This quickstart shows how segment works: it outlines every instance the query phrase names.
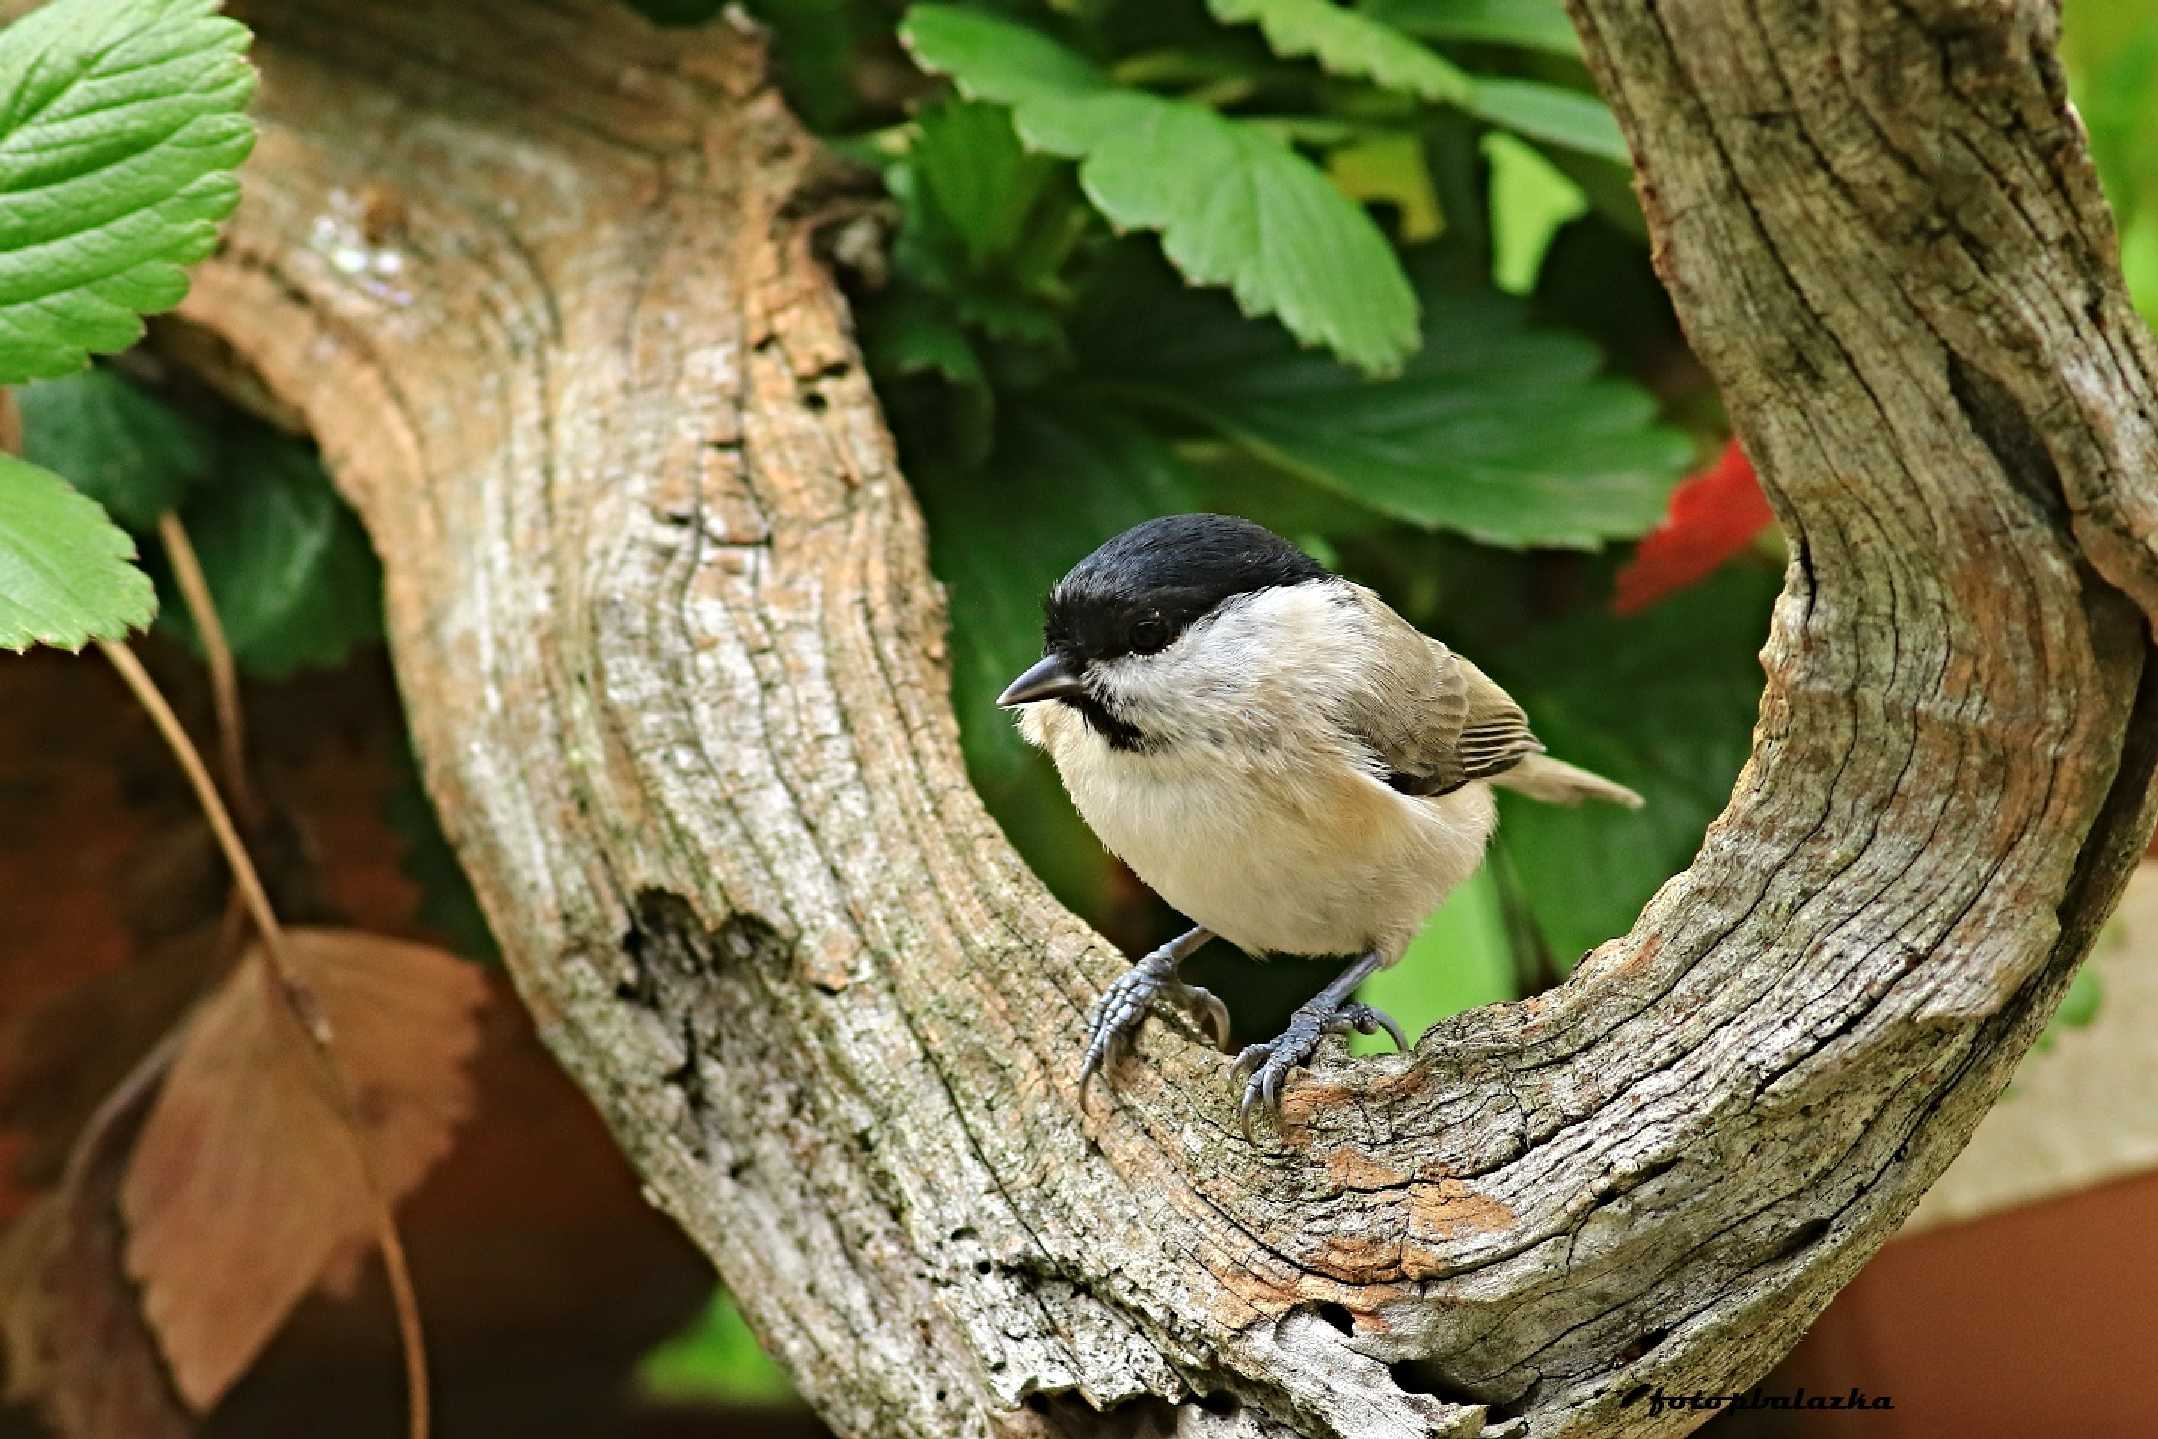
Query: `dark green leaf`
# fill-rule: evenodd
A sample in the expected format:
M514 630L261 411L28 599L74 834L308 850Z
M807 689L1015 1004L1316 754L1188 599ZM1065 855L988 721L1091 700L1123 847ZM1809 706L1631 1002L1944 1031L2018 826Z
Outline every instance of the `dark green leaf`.
M10 455L0 454L0 649L21 651L36 643L76 650L91 639L118 639L149 622L156 609L154 590L147 576L132 563L136 553L133 540L109 520L99 505L53 473Z
M396 782L384 801L384 820L404 843L399 868L421 888L417 918L463 958L489 962L499 959L499 950L468 878L441 828L438 816L426 792L415 758L407 745L396 756Z
M1580 41L1559 0L1365 0L1365 13L1403 31L1433 40L1501 44L1571 57L1581 55Z
M1385 22L1325 0L1207 0L1211 12L1224 23L1258 23L1271 50L1286 58L1313 57L1328 73L1371 80L1381 86L1437 102L1464 103L1472 82L1464 72Z
M1631 155L1616 120L1599 99L1581 92L1531 80L1478 78L1466 108L1482 118L1528 136L1630 166Z
M948 308L918 291L899 289L881 296L863 312L864 349L873 374L883 386L908 377L932 376L944 382L949 403L946 418L951 452L945 457L971 467L987 457L995 418L995 397L976 351ZM906 406L907 397L888 387L883 397L898 425L902 417L919 414ZM913 438L912 427L901 424L902 437Z
M1497 653L1478 652L1467 635L1453 638L1510 690L1553 755L1589 768L1637 790L1648 802L1639 812L1592 804L1569 810L1502 792L1498 837L1552 959L1565 971L1597 944L1625 932L1655 889L1690 862L1710 821L1722 810L1749 750L1764 679L1758 661L1778 580L1771 572L1738 566L1633 618L1588 614Z
M1273 327L1244 320L1210 296L1172 293L1130 296L1116 307L1097 305L1092 332L1079 340L1086 367L1102 388L1188 417L1302 477L1387 515L1427 527L1452 529L1492 544L1585 547L1646 532L1661 519L1667 494L1693 456L1688 440L1656 423L1653 397L1628 382L1601 376L1597 347L1578 336L1530 329L1523 305L1492 293L1457 294L1433 288L1425 292L1425 346L1399 379L1371 382L1318 355L1299 351Z
M1109 406L1065 409L1039 403L1007 406L993 460L977 471L929 467L912 476L929 521L933 567L948 588L951 635L952 695L970 775L987 805L1036 870L1066 902L1086 909L1097 903L1106 857L1062 795L1049 760L1019 739L1012 716L993 704L1002 687L1042 654L1042 601L1055 581L1103 540L1146 518L1193 508L1191 476L1164 445L1136 421Z
M828 132L843 123L858 105L853 73L857 49L871 32L871 27L886 29L889 23L882 15L867 12L859 0L750 0L747 9L772 31L770 49L785 95L795 111L814 129ZM675 24L715 19L727 0L640 0L648 15L664 7L676 11Z
M160 515L178 507L189 486L210 470L213 439L199 423L111 370L95 369L31 384L17 392L24 425L24 457L63 475L130 529L153 529Z
M227 640L242 667L275 678L300 667L337 664L356 646L381 634L380 566L356 518L335 494L321 465L306 445L257 429L227 448L216 483L199 488L182 515L201 563ZM166 621L192 642L196 638L182 606L167 604Z
M910 11L901 35L921 65L952 76L963 94L1013 106L1018 133L1029 146L1081 161L1080 182L1089 199L1113 225L1161 232L1164 252L1192 283L1228 286L1247 313L1278 315L1292 333L1372 372L1396 370L1416 345L1416 299L1379 227L1315 167L1260 128L1229 120L1204 107L1115 86L1083 59L1027 26L945 6L920 5Z
M176 306L186 292L185 266L207 255L239 195L233 171L252 147L253 129L242 113L254 89L254 75L243 58L249 32L235 21L214 15L215 0L57 0L0 30L0 383L58 376L80 368L88 353L120 350L140 337L140 316Z
M1032 207L1052 180L1057 167L1050 161L1027 153L1014 130L1008 109L976 103L951 103L934 108L920 117L918 136L907 157L926 196L958 239L969 266L984 271L1012 254L1023 238Z

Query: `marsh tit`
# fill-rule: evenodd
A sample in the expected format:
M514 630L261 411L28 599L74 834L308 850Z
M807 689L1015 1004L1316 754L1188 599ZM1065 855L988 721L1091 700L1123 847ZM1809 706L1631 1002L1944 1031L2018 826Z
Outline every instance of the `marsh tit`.
M1544 755L1520 706L1470 662L1414 628L1370 590L1333 574L1268 529L1241 518L1194 513L1150 520L1111 539L1072 569L1046 597L1044 657L1007 686L997 703L1018 709L1022 736L1049 753L1078 811L1108 848L1196 928L1140 959L1093 1007L1080 1091L1134 1031L1157 995L1190 1009L1225 1047L1228 1012L1218 997L1178 978L1180 962L1216 935L1255 956L1355 957L1349 968L1298 1009L1280 1037L1240 1053L1242 1123L1261 1105L1278 1122L1282 1084L1329 1033L1387 1031L1401 1049L1408 1043L1394 1020L1352 997L1362 980L1398 960L1426 917L1480 865L1495 821L1494 784L1563 805L1593 799L1639 807L1632 790Z

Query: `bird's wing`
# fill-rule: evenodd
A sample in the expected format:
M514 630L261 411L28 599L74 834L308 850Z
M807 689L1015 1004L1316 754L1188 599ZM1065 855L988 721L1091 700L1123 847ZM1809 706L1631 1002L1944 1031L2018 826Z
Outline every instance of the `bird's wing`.
M1405 794L1443 795L1474 781L1491 779L1545 748L1530 731L1525 714L1506 692L1472 664L1413 628L1373 596L1367 606L1379 631L1377 656L1344 716L1347 727L1385 766L1388 784Z

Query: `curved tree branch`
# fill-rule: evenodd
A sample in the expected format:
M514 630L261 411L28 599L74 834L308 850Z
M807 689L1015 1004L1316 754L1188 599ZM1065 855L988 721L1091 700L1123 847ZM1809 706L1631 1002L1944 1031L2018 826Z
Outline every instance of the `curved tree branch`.
M1962 1143L2057 1000L2151 828L2158 704L2146 623L2158 601L2158 357L2121 291L2110 227L2053 59L2051 7L2008 0L1573 0L1593 63L1632 137L1661 269L1795 540L1752 760L1694 864L1557 992L1441 1024L1406 1058L1323 1063L1289 1093L1286 1146L1242 1141L1219 1057L1175 1024L1150 1025L1111 1102L1074 1102L1082 1011L1122 964L1027 875L965 784L946 695L942 603L839 299L807 248L815 154L767 84L756 40L727 28L662 36L602 3L281 0L248 8L261 37L264 128L241 215L184 310L315 432L385 557L391 644L429 782L527 1001L662 1203L706 1249L811 1400L843 1434L932 1436L1051 1433L1652 1435L1689 1424L1621 1401L1635 1386L1728 1390L1758 1377L1890 1232Z

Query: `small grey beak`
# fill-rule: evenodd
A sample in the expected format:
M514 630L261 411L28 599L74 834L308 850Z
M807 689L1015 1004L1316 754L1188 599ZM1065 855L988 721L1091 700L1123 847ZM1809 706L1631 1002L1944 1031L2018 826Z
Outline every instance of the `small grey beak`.
M1079 673L1064 656L1052 653L1034 664L1007 686L995 702L1000 706L1008 708L1033 702L1067 697L1085 693Z

